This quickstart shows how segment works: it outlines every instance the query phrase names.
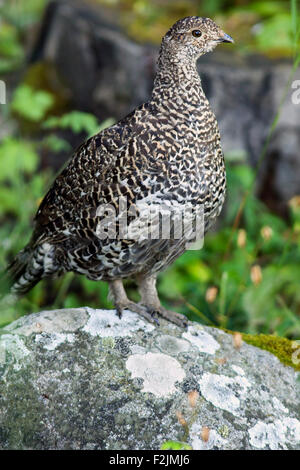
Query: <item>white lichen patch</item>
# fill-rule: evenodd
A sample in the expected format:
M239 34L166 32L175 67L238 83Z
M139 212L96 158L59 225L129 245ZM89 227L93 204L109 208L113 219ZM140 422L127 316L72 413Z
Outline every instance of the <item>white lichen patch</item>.
M16 335L5 334L0 336L0 363L5 364L8 360L8 356L11 355L15 363L14 368L15 370L19 370L22 366L22 362L26 356L30 355L30 352L20 337Z
M115 311L109 310L94 310L87 308L86 309L89 315L89 318L83 330L93 336L110 337L121 337L130 336L133 331L142 330L146 332L152 331L155 327L151 324L145 321L138 315L125 309L121 320L117 315Z
M164 397L176 391L175 383L176 381L180 382L185 378L185 373L179 362L174 358L162 353L152 353L150 352L143 355L138 354L130 356L126 362L126 367L131 373L133 378L138 377L144 380L142 392L150 392L159 397Z
M238 375L244 376L245 375L245 371L240 367L233 364L232 366L231 364L231 369Z
M275 450L288 449L289 444L290 446L300 445L300 421L294 418L288 418L286 417L282 419L278 419L271 423L266 423L262 421L258 421L250 430L249 428L250 443L254 448Z
M81 308L76 309L65 309L49 311L45 311L37 314L33 314L29 316L25 316L17 320L6 327L6 330L26 336L28 336L33 333L59 333L75 331L85 325L88 317L85 309Z
M277 412L282 413L288 414L289 412L289 410L283 405L281 401L276 398L278 397L272 397L272 403Z
M241 404L241 400L246 399L248 395L248 390L251 385L249 381L244 377L239 376L232 378L224 375L220 375L209 373L205 373L199 381L201 393L206 400L210 402L216 407L227 411L235 415L239 414Z
M194 450L208 450L217 448L218 449L225 449L226 447L227 441L220 436L214 429L210 429L208 435L208 440L204 441L201 437L202 426L198 423L194 423L191 428L190 433L191 445Z
M55 350L60 344L68 342L69 343L73 343L75 339L75 335L71 333L65 333L67 334L59 333L53 333L51 334L43 333L35 336L35 342L42 344L44 348L50 351Z
M214 354L220 348L220 344L208 333L204 330L194 327L189 327L187 332L183 333L182 337L184 338L197 347L200 352L208 354Z
M176 354L176 355L182 352L188 351L191 347L189 342L185 340L173 336L167 335L161 335L156 338L156 343L158 348L163 352L169 354Z
M130 346L131 354L145 354L147 351L147 349L143 347L136 344L134 344Z

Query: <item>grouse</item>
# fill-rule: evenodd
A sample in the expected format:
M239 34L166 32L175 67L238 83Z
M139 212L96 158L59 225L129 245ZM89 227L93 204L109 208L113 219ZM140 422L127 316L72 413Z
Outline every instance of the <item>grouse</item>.
M151 98L117 123L93 136L80 146L43 199L35 217L35 226L30 242L17 256L8 268L8 275L11 281L11 291L17 294L24 294L43 278L71 271L82 274L93 280L103 280L109 282L109 294L120 317L124 308L138 313L153 323L159 315L181 326L186 326L188 320L183 315L165 309L160 303L156 288L156 276L184 252L194 235L196 219L201 212L204 232L212 225L220 213L225 198L226 178L224 161L217 122L202 88L196 64L199 57L215 48L217 44L224 42L232 43L233 39L222 31L211 19L194 16L181 19L172 26L162 40ZM125 278L135 278L142 300L137 304L128 299L123 284ZM179 216L183 206L186 210L188 222L184 231ZM161 232L167 228L168 236ZM196 207L203 211L192 211Z

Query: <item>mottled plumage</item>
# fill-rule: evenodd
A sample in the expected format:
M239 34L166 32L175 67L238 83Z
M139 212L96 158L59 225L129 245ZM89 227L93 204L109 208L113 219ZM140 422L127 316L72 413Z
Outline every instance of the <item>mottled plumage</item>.
M203 205L205 230L214 222L221 210L224 201L226 184L225 169L217 121L203 92L196 66L197 57L211 50L220 42L233 42L222 30L209 18L189 17L178 21L167 33L162 41L154 86L151 98L118 123L91 138L78 149L67 166L57 178L39 207L35 220L35 229L30 243L17 257L8 270L13 280L12 292L25 293L42 278L71 271L83 274L94 280L105 280L109 282L111 294L120 315L124 307L129 307L153 321L153 312L159 313L181 325L185 322L181 315L166 311L159 302L155 286L155 276L186 250L186 237L166 239L159 237L153 239L124 239L119 232L120 197L127 201L126 209L138 208L141 203L174 205L178 204ZM109 204L118 235L110 238L99 237L99 227L107 213L100 213L104 204ZM138 306L127 299L121 280L133 276L138 282L142 298ZM128 215L128 221L134 224L135 217ZM107 229L113 229L113 224L108 224Z

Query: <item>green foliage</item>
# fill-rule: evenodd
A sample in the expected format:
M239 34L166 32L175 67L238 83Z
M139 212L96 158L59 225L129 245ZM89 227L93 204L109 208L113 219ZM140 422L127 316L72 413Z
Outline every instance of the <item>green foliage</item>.
M293 45L291 32L292 34L290 15L287 13L283 13L269 18L265 20L261 28L259 28L256 37L256 45L258 50L262 52L267 52L272 48L278 51L290 51Z
M91 136L99 132L105 128L111 126L115 121L112 119L108 119L104 121L100 126L97 119L95 116L88 113L77 111L72 111L60 117L51 117L46 120L43 125L43 128L48 129L59 128L64 129L69 128L75 133L84 132L90 136Z
M5 108L7 120L13 121L13 116L17 116L22 120L35 122L35 131L48 133L37 141L28 138L13 136L7 136L0 143L0 272L7 263L29 240L32 229L32 219L45 193L53 178L53 173L39 168L39 154L44 148L56 152L71 150L69 143L62 138L47 132L53 129L69 129L76 133L85 133L87 137L113 124L113 120L109 119L99 124L98 120L91 114L75 111L65 114L60 117L50 116L45 120L45 116L49 114L54 102L52 95L44 90L36 90L22 83L14 92L12 102ZM26 296L16 302L11 299L5 299L1 306L0 326L5 325L20 316L40 309L50 305L57 308L65 307L70 308L82 305L82 298L86 304L99 305L106 307L112 307L111 303L106 300L108 291L106 283L94 283L84 278L70 273L64 277L52 282L42 281Z
M20 43L16 28L8 24L0 23L0 74L5 73L10 71L19 65L24 56L23 49Z
M299 290L296 285L297 281L300 277L299 253L297 253L299 259L282 266L271 265L265 267L263 271L263 281L257 286L251 285L244 294L242 300L248 319L249 331L262 331L266 332L271 331L276 332L279 336L288 335L300 336L300 319L292 312L291 307L295 311L299 310L300 302L300 295ZM290 308L286 307L288 302Z
M64 129L69 128L75 133L79 133L84 131L88 134L96 132L98 125L96 117L87 113L77 111L73 111L60 117L51 117L46 120L42 126L46 129L60 128Z
M196 2L192 0L179 1L167 0L163 2L156 0L96 0L101 4L105 4L122 12L121 20L128 33L138 41L148 41L159 43L162 36L173 23L181 17L192 15L209 16L216 20L218 24L235 39L235 48L244 53L251 53L259 51L272 56L288 56L299 47L299 12L297 8L297 0L264 0L260 1L244 0L212 0L205 2Z
M49 93L45 91L41 90L34 90L29 86L25 84L21 84L15 91L12 100L11 105L11 109L21 117L34 122L38 122L42 120L45 116L54 103L54 97Z
M3 0L0 4L0 72L1 74L10 72L19 67L24 59L24 49L22 45L23 34L26 29L31 26L39 20L42 12L47 3L48 0L19 0L15 1L9 0Z
M7 137L1 142L0 151L0 183L9 180L13 181L13 179L21 172L31 174L36 170L38 161L38 156L34 149L32 143L22 140L22 141L12 137Z
M192 450L192 447L188 444L184 442L176 441L168 440L170 441L165 441L161 446L161 450Z
M291 4L291 25L292 35L293 49L294 61L299 61L300 55L299 48L300 50L300 15L298 5L298 0L290 0Z
M0 272L7 263L9 254L15 253L24 247L29 240L32 217L36 210L41 196L49 184L50 176L48 171L37 173L39 158L36 145L32 142L14 137L7 137L0 142L0 205L1 209L0 216ZM1 305L1 312L0 325L6 324L19 316L23 315L38 308L44 295L44 288L41 284L36 290L16 304L8 302Z
M48 0L3 0L0 5L0 17L2 17L8 22L13 25L21 32L25 29L34 24L39 20L44 9L48 2Z
M50 134L44 138L41 145L55 152L70 152L71 150L71 145L64 139L52 134Z

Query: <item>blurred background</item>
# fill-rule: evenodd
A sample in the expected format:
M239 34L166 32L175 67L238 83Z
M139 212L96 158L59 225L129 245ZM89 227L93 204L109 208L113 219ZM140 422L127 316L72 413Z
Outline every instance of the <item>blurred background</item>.
M266 1L230 0L69 0L0 0L0 271L30 239L34 215L54 176L83 140L124 116L150 96L159 44L167 29L179 18L190 15L209 16L236 40L234 46L222 45L198 61L204 89L219 122L228 175L228 196L219 223L206 237L203 250L187 252L159 277L159 292L164 305L202 323L250 333L267 333L293 338L300 337L300 91L300 49L299 40L300 28L298 0ZM58 280L43 280L27 295L15 303L1 305L0 327L22 315L43 309L84 306L112 308L106 297L107 283L93 282L71 273ZM128 280L127 287L131 299L138 300L134 284Z

